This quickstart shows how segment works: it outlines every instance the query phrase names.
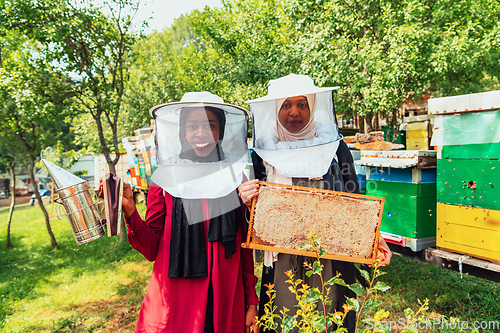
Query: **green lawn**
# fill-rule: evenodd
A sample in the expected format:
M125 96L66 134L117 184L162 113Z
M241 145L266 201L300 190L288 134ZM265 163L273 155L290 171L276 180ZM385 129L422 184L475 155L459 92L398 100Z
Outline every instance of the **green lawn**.
M391 313L391 319L396 320L403 317L404 309L409 307L416 311L418 307L418 300L429 299L428 318L437 321L457 319L472 326L476 321L483 325L487 322L492 322L489 327L500 327L500 283L493 282L464 274L462 279L459 273L448 269L421 262L414 259L398 256L394 256L390 266L383 269L388 273L379 279L392 287L388 292L376 296L377 300L381 303L383 308ZM462 332L457 329L441 330L437 324L434 329L428 332ZM480 332L500 332L500 329L485 329ZM465 332L471 332L470 326Z
M128 244L120 244L118 236L110 237L104 236L85 245L77 246L66 217L61 220L51 217L51 225L59 246L57 249L52 249L42 213L38 207L24 206L15 208L12 226L12 241L16 247L4 251L6 232L6 221L8 210L0 210L0 332L132 332L153 265L148 262ZM46 209L51 212L50 204Z
M12 242L17 246L5 251L6 223L8 209L0 210L0 332L133 332L138 313L153 266L127 244L120 244L118 237L104 236L85 245L77 247L65 216L62 220L51 218L52 228L60 247L52 249L41 211L38 207L24 206L16 208L12 225ZM433 318L458 318L462 321L500 321L500 284L469 276L460 277L458 273L399 256L394 256L391 265L383 269L388 273L380 279L392 286L388 292L376 295L376 300L380 303L379 307L391 312L390 320L402 319L404 309L410 307L416 310L418 306L417 299L423 300L427 297L430 301L429 316ZM139 211L145 211L142 204ZM460 330L440 330L454 332ZM50 204L46 209L51 212Z

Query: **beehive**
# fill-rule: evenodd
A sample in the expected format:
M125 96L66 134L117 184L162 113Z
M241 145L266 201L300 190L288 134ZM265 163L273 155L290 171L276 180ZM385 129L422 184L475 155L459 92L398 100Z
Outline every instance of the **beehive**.
M382 221L381 232L418 240L436 237L436 188L435 183L425 183L413 184L409 182L397 182L373 180L367 180L367 192L371 195L386 198L385 202ZM420 250L418 245L414 250Z
M497 180L500 167L500 97L500 90L489 92L441 98L429 100L429 112L437 114L434 126L434 145L438 146L441 157L438 161L437 190L437 246L447 250L466 254L485 259L500 260L500 247L498 241L500 234L500 185Z
M498 181L498 177L500 169L500 160L486 160L445 158L447 159L438 159L438 168L437 201L442 203L454 205L485 208L489 209L500 210L500 184Z
M500 220L500 211L480 208L474 208L463 206L449 205L438 203L437 208L438 219L437 220L437 236L436 245L443 249L465 253L469 255L485 259L500 260Z
M244 246L250 248L310 256L316 256L315 252L300 250L301 246L312 243L307 237L314 233L321 241L321 245L327 253L324 258L364 263L373 263L377 253L381 216L384 199L354 194L294 186L281 185L261 182L258 199L253 202L247 242Z
M136 131L136 136L126 138L122 139L123 146L127 151L127 156L129 165L128 169L127 178L132 184L135 187L139 187L143 190L147 190L151 184L151 177L156 169L156 147L154 141L154 133L152 133L152 129L141 129Z
M363 152L360 160L355 162L357 164L366 165L367 173L366 194L386 198L382 217L381 234L387 242L410 248L414 251L419 251L426 247L435 245L436 224L436 151L410 150L401 151L379 152Z
M427 118L419 117L423 119L419 121L416 119L412 122L409 122L407 126L406 139L406 148L409 150L429 150L430 137L432 137L432 132L431 121ZM409 117L411 118L418 118L416 117Z
M94 185L98 186L100 179L105 177L108 172L109 174L109 168L105 159L104 155L100 155L94 158ZM122 155L119 160L118 164L116 164L115 168L117 177L124 179L127 179L128 162L126 156ZM110 154L111 159L114 159L114 154Z

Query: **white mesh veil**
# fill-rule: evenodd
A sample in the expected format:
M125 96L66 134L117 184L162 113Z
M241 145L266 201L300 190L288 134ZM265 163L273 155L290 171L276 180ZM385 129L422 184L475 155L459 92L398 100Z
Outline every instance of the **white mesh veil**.
M247 142L246 143L248 113L246 109L237 106L226 104L217 96L205 93L187 93L180 102L166 104L153 107L150 112L155 119L157 155L158 166L152 177L153 182L175 197L186 199L213 199L225 197L236 189L241 184L245 170L250 163ZM222 214L240 204L237 197L229 199L231 203L220 213ZM215 113L220 129L212 137L209 132L213 129L212 120ZM189 221L194 223L202 221Z

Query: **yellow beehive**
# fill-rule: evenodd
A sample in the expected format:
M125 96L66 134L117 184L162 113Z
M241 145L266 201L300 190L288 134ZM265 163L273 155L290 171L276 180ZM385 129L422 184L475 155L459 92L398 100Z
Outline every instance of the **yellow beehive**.
M429 150L429 141L431 136L432 131L430 127L430 122L428 121L424 121L408 123L407 128L406 148L409 150Z
M494 210L437 203L437 234L436 245L441 248L448 250L467 254L476 257L496 261L500 260L500 211Z
M406 146L407 150L429 150L429 139L427 138L417 138L413 139L407 138L406 141Z

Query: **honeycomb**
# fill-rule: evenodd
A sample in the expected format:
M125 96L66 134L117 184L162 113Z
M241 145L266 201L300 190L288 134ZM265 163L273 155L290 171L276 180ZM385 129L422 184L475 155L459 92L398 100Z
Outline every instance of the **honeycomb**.
M375 244L382 206L380 202L357 197L352 197L319 192L312 192L294 189L278 188L267 186L261 186L254 210L251 235L254 243L281 248L279 252L284 252L288 249L298 250L303 245L312 243L307 237L314 232L320 240L322 248L329 254L368 259L372 257Z

